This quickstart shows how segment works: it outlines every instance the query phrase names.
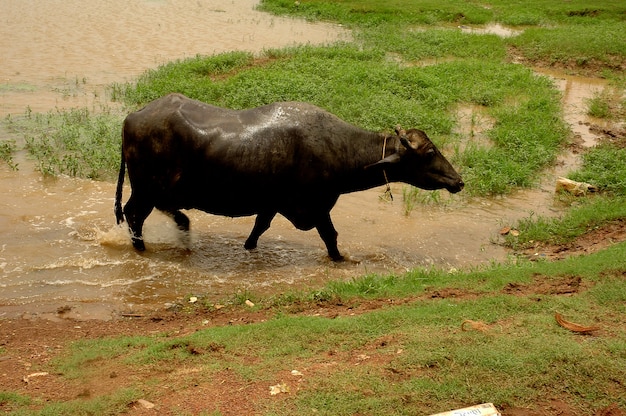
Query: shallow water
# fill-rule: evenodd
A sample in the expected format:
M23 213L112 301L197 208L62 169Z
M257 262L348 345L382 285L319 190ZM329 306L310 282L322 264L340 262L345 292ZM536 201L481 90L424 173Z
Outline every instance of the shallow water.
M516 36L522 32L522 30L516 29L509 27L504 26L498 23L487 24L489 25L479 26L459 26L462 32L466 33L481 34L491 34L499 36L504 38Z
M339 236L339 249L354 260L338 264L331 262L317 233L298 231L282 217L276 217L269 231L260 238L258 250L247 252L242 246L253 225L254 217L233 219L191 211L192 239L190 251L182 247L174 222L157 212L148 217L145 228L147 252L134 252L126 230L116 226L113 212L114 184L67 178L43 179L22 154L17 156L22 170L15 172L0 164L0 309L0 317L39 316L54 318L58 307L68 305L73 308L64 317L108 319L115 314L174 303L193 293L220 301L238 291L272 292L319 285L328 279L349 278L371 272L402 272L415 267L432 265L452 269L505 260L508 253L497 244L499 228L531 213L544 214L559 212L552 199L554 179L575 164L577 159L564 155L563 163L547 174L543 187L506 198L465 203L453 196L445 207L419 207L407 217L402 202L402 185L393 185L395 203L381 201L382 188L342 196L332 214ZM69 1L0 0L2 13L0 29L0 115L23 113L27 106L42 113L56 107L89 106L102 101L107 83L130 80L146 69L172 59L237 49L254 51L301 42L326 42L350 36L338 26L278 18L254 11L254 0L185 2L181 0ZM589 146L596 139L580 124L582 100L604 85L583 79L573 79L552 74L564 93L564 107L571 122ZM459 129L476 128L480 108L459 109ZM0 140L9 134L0 130ZM125 200L131 192L125 188Z
M310 24L300 20L276 17L253 10L258 1L252 0L121 0L100 1L94 0L0 0L0 53L2 57L0 68L0 114L14 113L21 114L28 105L34 111L46 111L57 106L92 105L94 97L104 94L103 87L110 83L131 80L147 69L172 60L235 50L259 52L266 48L306 43L325 43L349 36L340 26L328 24Z

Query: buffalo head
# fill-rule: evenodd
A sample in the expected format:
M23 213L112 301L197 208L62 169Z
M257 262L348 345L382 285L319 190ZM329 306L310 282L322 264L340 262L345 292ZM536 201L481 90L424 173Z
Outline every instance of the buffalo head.
M464 188L464 183L461 177L423 131L416 129L404 130L396 126L396 152L367 167L379 166L383 168L391 181L404 182L425 190L434 190L444 188L453 194L460 191ZM389 142L388 147L391 143L392 138L388 138Z

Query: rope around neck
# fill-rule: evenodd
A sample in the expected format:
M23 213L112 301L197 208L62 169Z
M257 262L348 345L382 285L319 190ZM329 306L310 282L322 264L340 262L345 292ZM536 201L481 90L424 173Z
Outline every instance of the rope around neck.
M393 201L393 197L388 179L385 169L383 167L383 172L386 184L386 189L382 196L381 194L381 199L385 200L389 200ZM385 157L387 140L389 138L385 135L382 150L382 159L386 158Z

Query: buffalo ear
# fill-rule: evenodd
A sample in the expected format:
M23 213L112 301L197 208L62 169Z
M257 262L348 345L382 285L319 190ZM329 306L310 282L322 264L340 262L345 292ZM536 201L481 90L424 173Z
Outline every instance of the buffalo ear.
M395 126L395 131L398 136L404 137L406 136L406 132L399 124Z
M369 165L365 166L365 169L367 169L375 166L382 165L392 164L400 162L401 158L399 154L397 153L393 153L395 154L390 155L379 161Z

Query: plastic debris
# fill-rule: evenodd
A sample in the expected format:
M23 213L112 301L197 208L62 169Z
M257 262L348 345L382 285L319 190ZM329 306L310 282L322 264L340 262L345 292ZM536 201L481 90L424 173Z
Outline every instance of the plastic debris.
M46 376L50 374L47 372L36 372L23 377L23 382L28 383L29 383L30 379L33 378L37 377Z
M137 404L139 404L142 408L147 409L153 409L155 406L155 404L143 399L139 399L138 401L137 399Z
M555 192L564 191L568 192L575 196L584 196L588 192L595 192L599 189L595 186L587 183L574 181L563 177L559 177L556 182Z
M270 386L270 395L276 395L282 393L287 393L289 392L289 388L285 383L281 383L276 385Z
M448 412L438 413L430 416L501 416L501 414L495 407L492 403L486 403L478 405Z

